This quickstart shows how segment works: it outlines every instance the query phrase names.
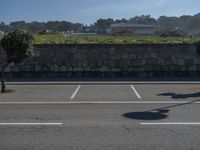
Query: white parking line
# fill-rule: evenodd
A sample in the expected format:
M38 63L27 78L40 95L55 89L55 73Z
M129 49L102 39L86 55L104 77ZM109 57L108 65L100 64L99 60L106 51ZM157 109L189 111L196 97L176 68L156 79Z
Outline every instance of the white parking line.
M28 126L26 125L31 126L56 126L64 124L62 123L0 123L0 126Z
M141 97L139 93L137 91L133 85L130 85L131 89L132 88L138 99L141 99Z
M74 99L76 95L81 87L81 85L78 85L78 86L72 95L70 99Z
M139 123L142 125L200 125L200 122L163 122L161 123Z

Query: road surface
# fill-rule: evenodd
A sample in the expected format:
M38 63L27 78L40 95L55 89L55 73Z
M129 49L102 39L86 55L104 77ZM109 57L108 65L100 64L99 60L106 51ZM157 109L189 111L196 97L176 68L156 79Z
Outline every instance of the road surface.
M95 84L87 85L82 84L70 85L9 85L8 88L16 90L14 93L0 94L0 149L5 150L22 150L26 149L33 150L64 150L68 149L73 150L103 150L169 150L173 149L180 150L198 150L200 146L200 93L200 84L130 84L113 84L99 85Z

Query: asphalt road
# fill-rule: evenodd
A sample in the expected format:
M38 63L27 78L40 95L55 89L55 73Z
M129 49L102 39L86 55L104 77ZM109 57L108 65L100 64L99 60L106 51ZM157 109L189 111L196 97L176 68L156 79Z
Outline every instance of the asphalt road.
M200 84L140 84L135 84L131 83L121 84L114 84L109 84L66 84L62 85L58 84L52 85L45 84L39 85L8 85L7 88L15 91L11 93L1 94L0 97L0 102L72 102L70 101L77 102L82 102L86 101L97 102L97 101L102 102L115 102L119 101L123 102L127 101L131 102L136 101L192 101L197 99L200 95Z
M67 149L78 150L82 149L93 150L111 150L115 149L134 150L161 150L163 149L198 150L200 146L200 125L143 125L140 123L159 123L196 122L200 122L200 117L199 104L183 104L179 105L173 104L68 104L64 105L0 105L0 122L13 123L63 123L59 125L0 125L0 149L5 150L22 150L26 149L33 150L42 150L46 149L51 150L62 150Z
M10 85L8 88L17 90L14 93L0 94L0 150L61 150L114 150L199 150L200 144L200 103L199 84L190 84L186 85L182 84L139 84L131 86L133 84L121 85L114 85L22 85Z

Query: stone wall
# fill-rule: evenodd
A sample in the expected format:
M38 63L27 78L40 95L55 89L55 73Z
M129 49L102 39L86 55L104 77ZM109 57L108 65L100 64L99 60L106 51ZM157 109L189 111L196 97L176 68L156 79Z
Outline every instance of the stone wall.
M7 58L5 53L2 48L0 44L0 70L2 66L6 64L6 58Z
M149 76L198 76L200 73L200 58L197 52L197 46L194 44L154 44L144 45L140 44L128 45L100 45L94 44L72 45L57 45L46 44L42 45L34 45L35 52L35 56L29 59L18 65L12 65L7 68L6 71L11 76L41 76L45 77L60 76L66 77L71 76L140 76L144 77Z

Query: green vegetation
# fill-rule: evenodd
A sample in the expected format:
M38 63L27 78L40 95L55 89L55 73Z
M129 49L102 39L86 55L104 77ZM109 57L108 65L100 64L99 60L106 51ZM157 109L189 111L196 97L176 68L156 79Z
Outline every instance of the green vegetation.
M38 44L144 44L163 43L195 43L199 41L200 41L200 36L186 37L188 36L182 37L169 37L149 36L145 36L147 37L141 36L70 36L52 35L35 35L35 43Z
M3 34L0 33L0 39L4 38L3 37Z
M5 92L6 90L6 86L4 78L4 72L7 66L12 63L17 64L21 62L27 58L33 56L33 48L32 50L33 42L33 36L27 32L22 31L22 30L15 29L9 33L2 38L1 41L1 45L6 54L7 58L2 67L1 68L1 92Z
M199 41L200 41L200 36L196 36L188 37L190 36L178 37L169 37L149 36L72 36L52 35L35 35L34 37L36 45L37 44L153 44L172 43L195 43ZM4 36L0 34L0 39Z

